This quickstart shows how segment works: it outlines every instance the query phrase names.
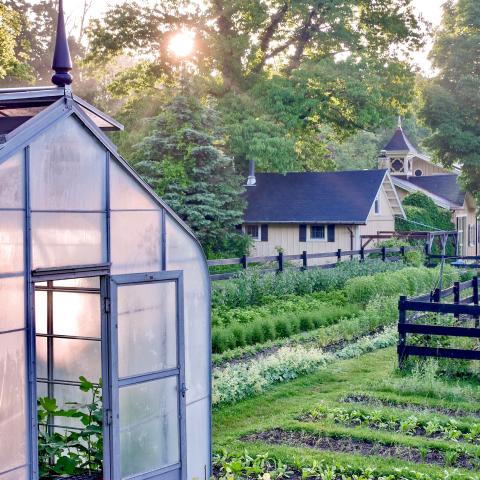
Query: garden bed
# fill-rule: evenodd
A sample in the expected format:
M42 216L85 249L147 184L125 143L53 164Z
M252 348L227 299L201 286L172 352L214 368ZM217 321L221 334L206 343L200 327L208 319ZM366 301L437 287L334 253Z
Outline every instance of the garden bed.
M270 445L286 445L296 447L306 447L321 451L338 452L366 456L377 456L395 458L414 463L421 463L460 468L470 470L478 468L469 454L457 452L453 450L444 452L432 448L426 449L398 444L386 444L381 442L343 436L339 437L304 432L295 430L289 431L277 428L270 430L245 436L240 439L246 442L256 442L260 441Z

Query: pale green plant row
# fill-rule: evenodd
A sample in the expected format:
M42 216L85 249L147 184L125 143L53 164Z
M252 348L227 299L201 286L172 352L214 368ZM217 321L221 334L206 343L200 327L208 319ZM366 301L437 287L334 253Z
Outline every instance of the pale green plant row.
M310 373L337 360L353 358L372 351L394 345L397 340L396 328L390 327L382 333L360 339L336 352L325 352L320 348L315 347L307 348L303 346L283 347L274 353L238 364L214 369L213 376L213 404L232 403L253 395L258 394L275 384L295 379L302 375Z
M289 464L268 454L250 455L246 451L242 453L233 453L223 450L213 455L213 465L216 473L215 477L219 480L241 480L245 479L274 480L287 479L291 477L300 478L304 480L310 479L327 480L479 480L479 476L474 474L448 473L423 473L407 468L393 468L386 472L368 467L362 468L343 464L324 461L314 461L309 464L300 459L293 459Z
M364 426L375 429L391 431L408 435L421 435L429 437L440 438L451 441L462 441L477 444L480 440L480 423L476 422L464 423L454 419L444 420L430 416L419 416L415 415L403 416L396 413L390 413L383 410L350 409L338 407L334 408L325 404L321 404L310 410L307 414L302 416L302 420L316 422L324 419L349 426Z

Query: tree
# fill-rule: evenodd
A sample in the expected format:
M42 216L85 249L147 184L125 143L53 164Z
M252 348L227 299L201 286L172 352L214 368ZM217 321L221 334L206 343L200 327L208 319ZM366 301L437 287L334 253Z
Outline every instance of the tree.
M242 223L244 203L241 197L243 178L235 173L232 159L223 153L216 137L215 113L211 106L204 106L196 99L185 93L174 96L165 107L163 112L154 119L152 131L137 147L133 161L136 168L146 180L184 220L192 228L208 253L231 248L232 243L246 245L234 232L236 226Z
M327 145L333 140L343 138L361 129L375 129L394 112L402 111L412 98L414 77L401 54L422 44L421 26L412 9L410 0L303 0L295 2L288 0L210 0L200 4L189 1L172 0L150 7L127 1L109 10L103 19L93 21L90 30L90 49L88 58L97 68L128 53L141 59L111 83L117 95L125 95L137 88L144 93L150 89L152 95L179 72L178 60L169 55L167 47L170 36L178 30L189 29L196 33L196 48L188 61L190 69L202 80L201 95L211 95L217 98L228 149L239 168L245 168L248 160L255 159L259 168L275 171L300 170L324 170L332 167Z
M25 57L16 55L15 47L20 35L21 27L21 17L15 10L4 4L0 4L0 79L8 76L24 78L28 76L28 69L24 63Z
M480 21L480 3L476 0L459 0L455 2L451 0L445 3L442 24L436 35L432 56L433 63L439 73L431 82L427 82L424 88L424 105L421 115L434 132L427 142L442 164L448 168L459 162L463 167L462 180L472 192L480 193Z

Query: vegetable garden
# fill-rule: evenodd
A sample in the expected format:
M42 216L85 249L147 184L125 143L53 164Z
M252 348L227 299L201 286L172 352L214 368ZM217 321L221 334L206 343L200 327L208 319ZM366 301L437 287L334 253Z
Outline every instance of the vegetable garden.
M453 360L416 359L400 372L396 359L398 300L400 295L413 296L428 294L438 286L439 269L368 260L347 262L332 270L286 271L279 275L256 275L254 271L240 274L236 279L214 286L213 332L214 465L217 478L314 478L340 480L478 479L480 464L480 397L476 365ZM443 276L444 289L471 278L473 274L446 267Z

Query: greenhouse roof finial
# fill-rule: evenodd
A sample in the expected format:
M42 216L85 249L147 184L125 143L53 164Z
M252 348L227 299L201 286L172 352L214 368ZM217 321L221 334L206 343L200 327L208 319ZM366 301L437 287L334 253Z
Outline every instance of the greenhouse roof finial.
M402 118L399 114L398 119L398 128L400 128L401 130L402 126Z
M73 78L69 72L72 68L72 62L69 49L67 36L65 27L65 23L63 7L63 0L59 0L59 7L54 55L52 69L56 72L52 77L52 82L59 87L64 87L71 84L73 80Z

